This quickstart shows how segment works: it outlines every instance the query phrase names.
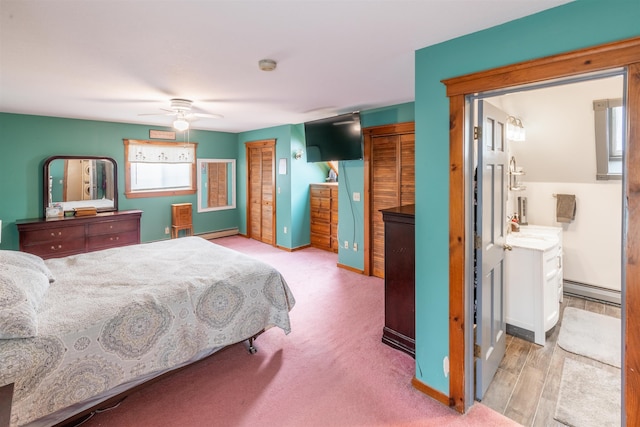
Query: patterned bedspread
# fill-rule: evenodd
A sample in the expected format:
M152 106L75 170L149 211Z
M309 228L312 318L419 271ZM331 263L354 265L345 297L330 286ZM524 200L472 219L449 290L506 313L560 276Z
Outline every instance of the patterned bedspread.
M130 387L172 369L193 362L228 345L242 341L271 326L279 326L286 334L290 332L289 311L296 302L285 281L275 269L252 258L197 237L177 239L112 249L44 261L55 277L38 312L38 334L35 338L0 340L0 384L15 382L11 425L23 425L37 420L34 425L50 425Z

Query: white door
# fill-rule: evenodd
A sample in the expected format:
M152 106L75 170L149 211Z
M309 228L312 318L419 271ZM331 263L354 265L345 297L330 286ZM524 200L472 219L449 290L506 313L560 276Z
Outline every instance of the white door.
M476 399L482 399L505 353L506 346L505 317L505 254L507 171L506 122L507 114L485 101L479 101L478 118L480 133L478 140L477 199L478 205L476 223L479 245L476 245L477 279L476 299L477 303L475 361L476 359Z

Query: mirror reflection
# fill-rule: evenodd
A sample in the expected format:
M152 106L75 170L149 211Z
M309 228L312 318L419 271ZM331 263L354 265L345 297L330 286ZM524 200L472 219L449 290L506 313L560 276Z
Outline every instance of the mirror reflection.
M203 212L235 208L235 159L198 159L198 212Z
M117 173L115 159L89 156L84 157L76 156L55 156L47 159L44 164L44 177L45 181L44 208L54 206L61 206L65 212L81 207L94 207L99 211L117 211L117 185L116 181Z

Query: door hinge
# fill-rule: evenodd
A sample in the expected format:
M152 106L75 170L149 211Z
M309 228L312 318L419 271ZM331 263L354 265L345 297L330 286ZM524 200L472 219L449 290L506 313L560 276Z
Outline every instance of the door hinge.
M480 358L481 356L481 346L474 344L474 357L476 358Z
M474 249L480 249L482 244L482 240L480 235L476 234L474 234Z
M473 136L474 140L479 140L482 136L482 128L478 126L474 126L474 131Z

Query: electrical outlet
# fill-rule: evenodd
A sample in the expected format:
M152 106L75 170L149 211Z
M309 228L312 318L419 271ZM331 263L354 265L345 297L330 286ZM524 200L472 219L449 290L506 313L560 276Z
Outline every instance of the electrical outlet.
M284 228L284 234L287 234L287 230L288 232L286 225Z
M167 235L170 234L170 229L169 227L165 227L164 233Z
M347 249L349 248L349 244L347 240L345 240L344 243L344 248Z
M353 250L357 252L358 250L358 244L354 242L353 245Z
M353 201L359 201L361 200L360 195L360 193L358 192L354 192L353 195Z

